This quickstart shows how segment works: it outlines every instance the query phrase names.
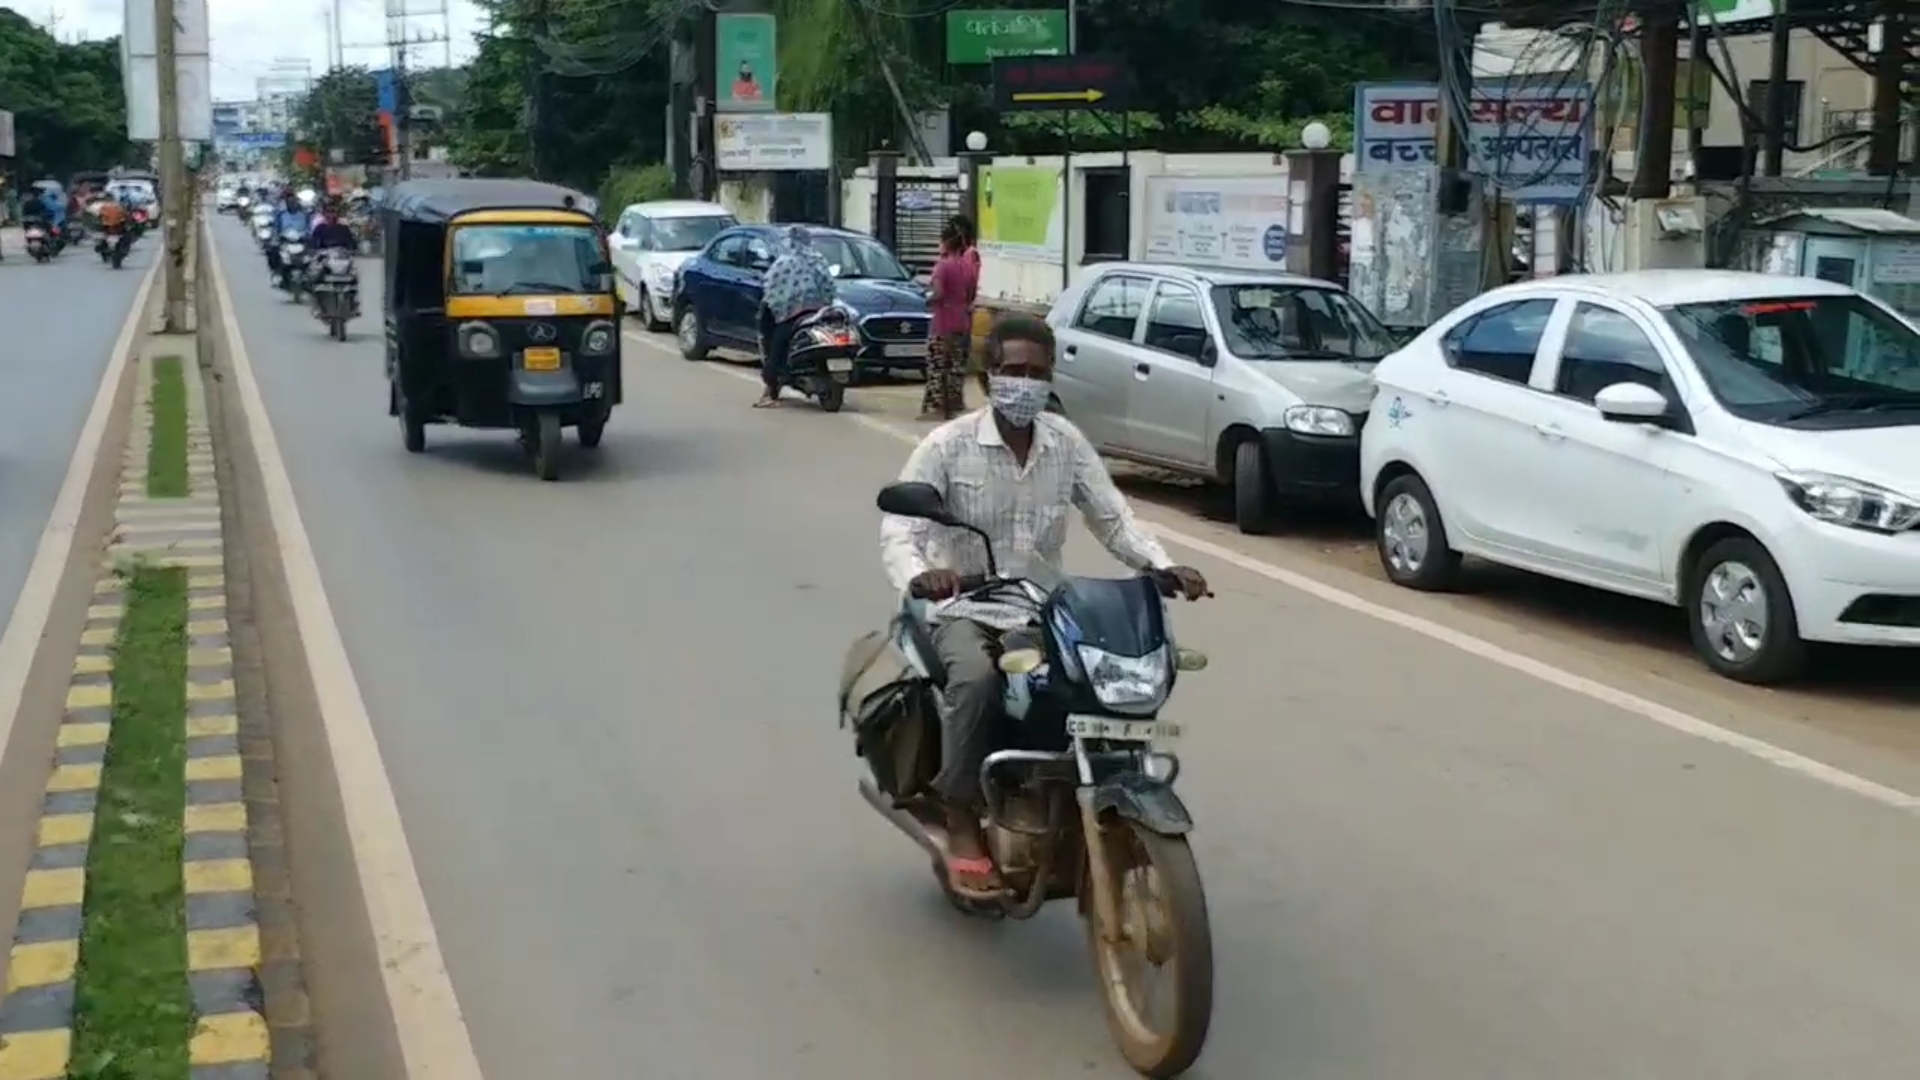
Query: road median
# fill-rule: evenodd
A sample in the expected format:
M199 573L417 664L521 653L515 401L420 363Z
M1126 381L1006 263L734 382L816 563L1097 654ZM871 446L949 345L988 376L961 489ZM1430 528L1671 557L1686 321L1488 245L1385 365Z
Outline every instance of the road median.
M192 336L152 334L137 346L134 400L115 502L114 521L80 639L50 767L0 1008L0 1080L263 1080L270 1076L271 1042L262 987L263 952L257 914L232 657L228 639L221 507L201 376Z

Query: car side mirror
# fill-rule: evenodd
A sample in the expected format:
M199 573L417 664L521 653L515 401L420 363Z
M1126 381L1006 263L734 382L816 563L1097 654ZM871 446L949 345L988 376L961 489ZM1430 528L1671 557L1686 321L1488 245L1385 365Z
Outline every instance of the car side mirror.
M1644 424L1661 422L1671 414L1671 404L1664 394L1642 384L1631 382L1621 382L1604 387L1594 398L1594 405L1604 419L1615 422Z
M1199 350L1198 361L1202 366L1211 367L1217 364L1219 357L1219 352L1215 342L1209 334L1202 342Z
M877 499L878 509L887 514L930 521L937 524L950 526L956 524L945 504L943 494L933 485L921 482L896 482L881 489Z

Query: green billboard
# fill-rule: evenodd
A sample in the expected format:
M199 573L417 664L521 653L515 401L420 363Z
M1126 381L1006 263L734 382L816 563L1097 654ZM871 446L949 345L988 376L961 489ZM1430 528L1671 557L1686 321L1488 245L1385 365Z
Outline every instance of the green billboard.
M720 14L715 17L717 82L719 89L718 112L772 112L776 106L777 74L777 20L773 14Z
M1063 10L952 10L947 13L946 62L955 65L984 65L998 58L1035 56L1064 56L1070 52L1067 13Z

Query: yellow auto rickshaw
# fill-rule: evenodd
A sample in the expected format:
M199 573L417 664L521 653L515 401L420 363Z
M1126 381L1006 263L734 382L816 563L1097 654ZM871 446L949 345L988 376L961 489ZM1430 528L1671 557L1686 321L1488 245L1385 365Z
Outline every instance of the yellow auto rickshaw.
M404 182L387 191L381 210L386 252L384 282L390 414L399 419L408 452L423 453L430 424L515 430L542 480L556 479L563 428L573 428L583 449L598 447L613 407L622 401L620 311L603 232L593 214L591 197L563 187L528 180L454 179Z

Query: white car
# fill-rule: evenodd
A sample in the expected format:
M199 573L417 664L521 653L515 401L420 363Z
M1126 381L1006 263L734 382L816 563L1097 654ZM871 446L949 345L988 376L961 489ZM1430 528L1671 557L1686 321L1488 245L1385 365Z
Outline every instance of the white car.
M644 320L649 330L665 330L671 325L677 270L721 231L738 223L732 214L719 204L693 201L659 201L631 205L623 212L608 243L616 275L616 289L628 310Z
M1804 663L1807 642L1920 647L1920 329L1888 307L1843 285L1810 278L1721 271L1652 271L1556 278L1498 288L1456 309L1376 366L1376 394L1362 435L1362 499L1375 521L1380 560L1398 584L1435 591L1450 586L1465 555L1683 608L1699 655L1716 672L1745 682L1766 683L1792 679Z

